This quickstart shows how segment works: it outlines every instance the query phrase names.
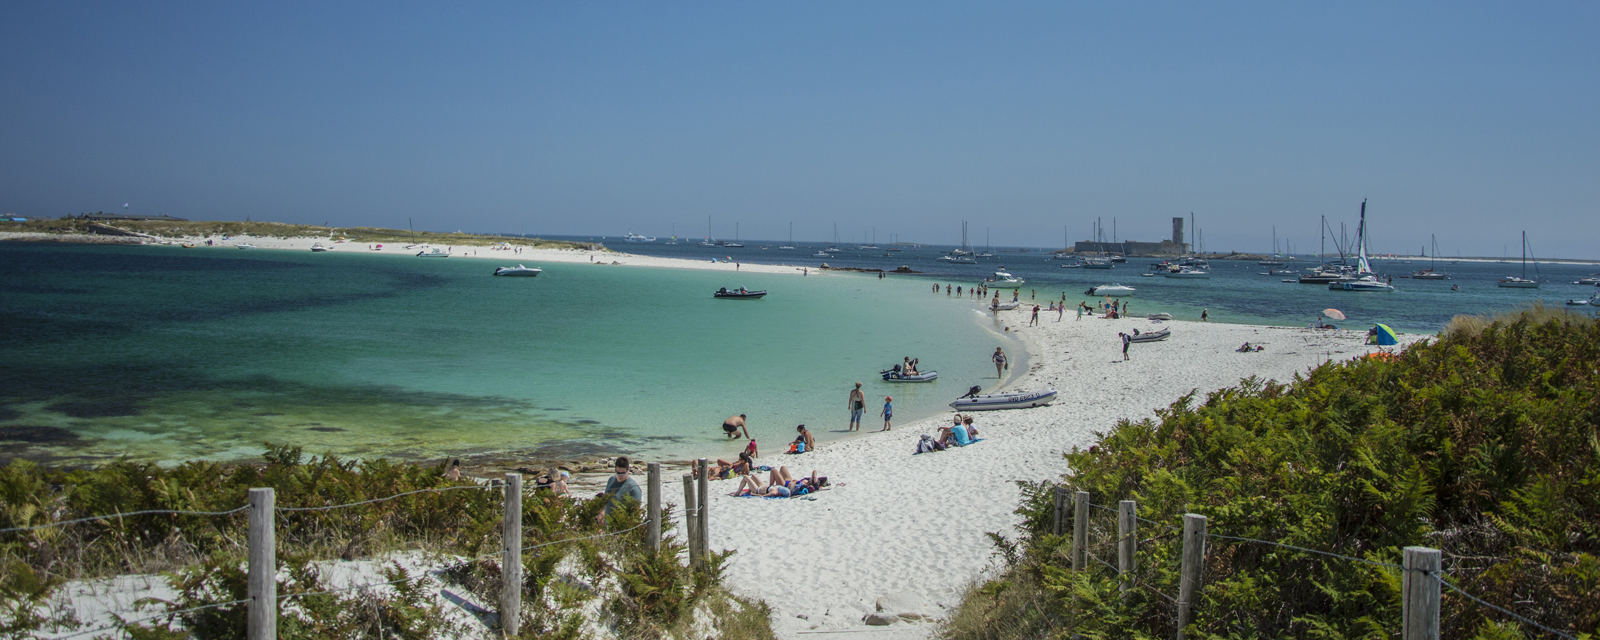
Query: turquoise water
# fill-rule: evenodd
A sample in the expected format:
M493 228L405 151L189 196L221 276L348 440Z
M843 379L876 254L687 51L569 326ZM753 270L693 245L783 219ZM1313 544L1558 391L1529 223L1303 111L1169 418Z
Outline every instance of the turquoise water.
M894 395L898 423L938 411L970 385L994 383L988 355L997 344L1019 353L973 305L929 298L925 281L839 274L809 278L607 266L546 264L540 278L493 278L494 261L278 251L0 243L0 308L8 366L0 380L0 457L23 456L76 464L118 455L157 461L252 459L267 441L349 456L423 458L476 453L555 458L618 451L717 456L736 449L721 436L722 418L745 412L762 447L774 450L805 422L821 437L842 437L845 399L853 381L863 381L875 414L884 395ZM941 373L938 383L890 386L874 373L908 354ZM714 301L714 288L740 286L773 291L761 301Z

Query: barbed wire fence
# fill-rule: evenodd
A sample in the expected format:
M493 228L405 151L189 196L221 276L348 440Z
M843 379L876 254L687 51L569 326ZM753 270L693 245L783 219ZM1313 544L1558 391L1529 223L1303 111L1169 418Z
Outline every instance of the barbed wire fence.
M1059 486L1054 489L1053 533L1060 537L1067 526L1071 526L1072 542L1070 555L1073 571L1090 570L1089 560L1112 571L1119 579L1124 596L1133 589L1140 589L1165 599L1176 606L1176 638L1185 640L1202 580L1201 572L1208 540L1215 539L1269 546L1402 572L1402 638L1440 638L1441 588L1447 588L1469 601L1551 635L1568 640L1578 640L1573 633L1552 628L1471 594L1447 580L1442 567L1442 551L1428 547L1412 546L1403 548L1403 562L1399 564L1379 561L1273 541L1208 532L1206 516L1196 514L1183 514L1181 527L1137 516L1137 501L1122 500L1116 509L1092 503L1088 491L1072 492L1069 516L1068 489ZM1140 522L1182 534L1178 594L1176 598L1140 579L1134 559L1141 544L1137 537L1137 527ZM1117 532L1108 540L1103 535L1101 545L1092 544L1089 539L1093 527L1089 515L1091 508L1116 514ZM1104 544L1115 544L1118 560L1117 566L1091 552ZM1170 533L1143 541L1148 542L1167 537Z
M35 531L90 522L153 515L224 517L248 511L247 598L207 604L131 619L112 614L117 622L54 637L62 640L124 629L135 624L207 610L244 604L248 609L248 640L275 640L279 606L293 599L371 589L425 579L426 572L445 571L496 557L500 557L501 591L498 611L501 631L512 636L519 632L522 589L522 553L555 545L620 536L646 527L645 544L655 552L661 549L661 463L647 463L646 521L622 530L559 539L523 546L522 506L523 486L521 473L506 473L503 482L422 489L354 502L322 506L276 507L276 491L272 488L249 489L247 505L224 511L147 510L85 517L30 526L0 529L0 535ZM503 492L501 534L501 550L423 571L425 576L407 576L397 579L308 592L277 595L276 520L277 513L321 512L348 509L416 495L464 490ZM697 492L692 490L690 473L684 476L687 504L684 511L689 531L687 545L694 565L700 568L707 553L707 459L696 460L700 480Z

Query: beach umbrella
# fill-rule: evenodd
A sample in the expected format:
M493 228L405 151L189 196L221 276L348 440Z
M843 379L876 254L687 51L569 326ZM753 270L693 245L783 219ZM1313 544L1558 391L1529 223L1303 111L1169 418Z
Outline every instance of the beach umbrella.
M1395 345L1398 343L1396 333L1385 324L1378 323L1373 327L1376 331L1377 344L1382 346Z
M1346 318L1344 314L1336 309L1331 308L1322 310L1322 314L1327 317L1337 320L1345 320Z

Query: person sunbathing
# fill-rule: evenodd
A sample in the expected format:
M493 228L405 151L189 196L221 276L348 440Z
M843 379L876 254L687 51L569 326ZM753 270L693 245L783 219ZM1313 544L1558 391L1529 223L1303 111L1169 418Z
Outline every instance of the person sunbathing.
M798 479L793 478L785 465L769 472L768 482L763 484L758 476L753 474L742 479L740 488L734 495L739 496L784 497L806 493L819 489L827 484L826 477L817 477L817 473L814 469L811 476Z

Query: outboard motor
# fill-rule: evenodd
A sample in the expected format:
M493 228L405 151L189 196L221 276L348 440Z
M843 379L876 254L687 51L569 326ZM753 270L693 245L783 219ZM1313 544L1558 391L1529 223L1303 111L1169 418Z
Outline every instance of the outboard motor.
M967 398L974 397L979 394L981 390L981 386L972 386L966 394L957 399L963 399Z

